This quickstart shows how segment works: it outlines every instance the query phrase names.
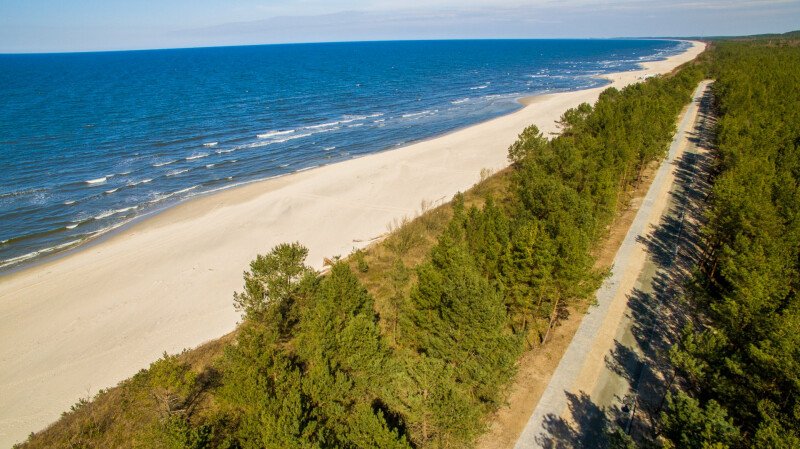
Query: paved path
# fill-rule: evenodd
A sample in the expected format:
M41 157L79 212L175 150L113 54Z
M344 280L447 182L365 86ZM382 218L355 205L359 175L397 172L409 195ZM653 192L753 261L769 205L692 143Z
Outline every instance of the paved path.
M550 382L515 446L516 449L574 447L599 447L608 410L613 407L620 417L634 408L622 404L631 386L639 383L642 370L634 333L648 337L649 325L638 322L636 298L653 283L657 271L652 254L656 246L653 236L664 218L668 216L673 197L680 188L675 180L685 178L685 169L681 167L685 150L694 148L697 137L695 132L698 120L704 117L700 112L702 100L711 81L702 81L694 93L692 102L683 115L665 161L661 165L614 260L612 272L597 293L597 305L588 312L553 375ZM621 423L629 428L629 423Z

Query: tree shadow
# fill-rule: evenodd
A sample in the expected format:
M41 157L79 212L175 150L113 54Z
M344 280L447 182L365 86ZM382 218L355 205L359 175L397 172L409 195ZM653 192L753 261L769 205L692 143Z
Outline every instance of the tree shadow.
M627 382L630 388L624 397L616 396L611 407L598 406L586 392L575 394L566 392L571 420L551 414L544 418L543 432L534 438L541 447L551 449L574 448L601 449L609 447L609 431L617 425L637 441L651 440L654 434L654 424L663 404L663 399L674 378L667 353L679 337L681 330L690 318L689 304L681 300L702 256L701 230L705 222L704 212L716 167L713 151L696 152L687 150L675 163L677 188L672 189L671 207L657 227L650 234L637 238L639 242L644 244L656 269L654 276L639 288L633 290L628 299L628 313L632 323L631 331L639 351L616 340L612 351L605 356L606 367ZM713 150L715 120L713 96L708 90L700 100L700 111L694 128L689 134L689 141L697 146Z
M669 350L679 338L682 329L690 320L690 304L682 300L702 258L702 228L706 222L705 211L715 167L714 151L686 151L675 163L675 187L671 192L671 208L655 230L637 240L645 245L656 269L655 275L647 284L631 293L628 304L632 325L631 331L641 352L638 370L630 382L631 390L635 395L636 409L625 425L636 440L649 439L654 431L653 424L660 413L664 397L674 377L668 355ZM701 99L698 120L690 136L690 141L700 147L713 150L715 120L713 114L713 99L709 90ZM629 359L625 351L615 350L610 357L622 357L617 365Z
M605 435L606 423L608 419L606 415L606 410L596 405L586 393L582 391L578 394L566 392L570 412L574 421L570 422L562 417L551 414L545 417L543 425L545 433L536 436L536 442L545 449L590 449L607 447L607 439Z

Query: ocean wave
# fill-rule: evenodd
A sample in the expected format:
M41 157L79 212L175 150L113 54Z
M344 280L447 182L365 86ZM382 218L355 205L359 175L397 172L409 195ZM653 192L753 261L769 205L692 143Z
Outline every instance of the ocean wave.
M111 190L107 190L103 193L107 194L111 194L115 192L120 188L118 186L117 188L109 189Z
M127 172L122 172L118 174L118 175L122 176L127 175L131 173L131 171L125 171Z
M217 164L212 163L210 164L205 165L205 168L211 168L215 166Z
M313 169L314 168L316 168L320 165L311 165L313 166L304 167L300 169L296 170L296 174L297 173Z
M272 143L282 143L291 140L307 137L317 133L306 133L304 134L300 134L288 136L280 139L276 139L271 142Z
M177 160L173 160L165 162L161 162L152 164L153 167L160 167L172 164L179 161L179 159L175 159Z
M108 177L106 176L103 177L89 180L86 180L85 183L91 185L101 184L106 182Z
M235 148L231 148L231 149L220 150L216 150L215 153L218 154L224 154L232 152L236 150Z
M344 124L349 123L356 121L363 120L369 117L370 116L358 115L346 115L341 118L343 119L339 121L340 124Z
M199 153L185 158L186 161L194 160L207 157L210 154L208 153Z
M257 138L261 139L265 139L270 138L276 136L284 135L293 133L296 131L293 129L291 130L278 131L276 130L261 134L257 134Z
M471 90L476 90L485 89L489 87L489 83L488 83L481 85L468 88Z
M81 223L75 223L73 224L67 225L66 224L65 229L70 230L75 228Z
M142 184L148 183L152 181L152 179L148 178L149 179L145 179L138 181L134 181L130 182L125 186L129 187L132 187L137 185Z
M348 125L348 128L352 128L364 126L364 124L362 123L356 123L354 124Z
M219 142L215 141L211 142L209 142L203 143L203 146L206 147L213 147L217 146Z
M290 164L288 163L283 164L279 165L280 168L285 168L289 166Z
M116 215L130 211L138 208L138 206L132 206L128 207L114 210L108 210L103 212L98 215L93 217L94 220L100 220L111 216Z
M330 151L336 148L336 146L329 146L331 147L326 147L321 150L323 151Z
M64 205L72 205L76 203L76 200L68 200L63 202Z
M199 185L197 185L190 187L186 188L173 192L163 195L158 196L149 202L149 203L153 203L161 201L165 199L171 198L171 197L182 194L200 187Z
M413 118L420 117L426 115L432 114L436 112L438 112L438 110L432 110L434 111L428 110L426 110L421 112L415 113L407 113L402 115L401 117L404 118Z
M467 97L468 98L464 98L460 99L451 101L450 103L454 105L459 104L461 104L469 101L471 99Z
M62 249L72 246L81 242L81 240L74 240L57 245L28 253L23 255L0 261L0 268L3 268L9 266L28 260L32 259L38 256L46 254Z
M174 170L170 172L169 172L165 175L169 177L179 175L181 174L189 171L189 169L180 169L178 170Z
M302 129L317 129L334 126L338 125L342 122L340 121L336 121L334 122L330 122L314 125L307 126Z

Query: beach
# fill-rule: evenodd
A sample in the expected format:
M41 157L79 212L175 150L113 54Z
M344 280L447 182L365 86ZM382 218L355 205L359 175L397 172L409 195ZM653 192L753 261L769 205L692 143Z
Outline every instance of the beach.
M533 97L524 101L525 107L513 113L438 137L392 150L247 185L192 199L130 226L107 239L60 258L0 277L0 445L9 446L53 421L79 399L89 397L146 367L165 351L174 353L233 331L239 317L232 304L232 293L242 287L242 272L250 260L281 242L298 241L309 248L308 265L321 269L324 257L344 256L380 237L393 220L418 213L423 202L443 202L479 181L482 169L497 170L507 167L506 150L526 126L534 123L546 134L558 132L556 122L565 110L585 102L593 103L606 87ZM690 50L666 60L645 63L643 70L606 75L618 89L654 74L665 73L697 56L705 46L697 42Z

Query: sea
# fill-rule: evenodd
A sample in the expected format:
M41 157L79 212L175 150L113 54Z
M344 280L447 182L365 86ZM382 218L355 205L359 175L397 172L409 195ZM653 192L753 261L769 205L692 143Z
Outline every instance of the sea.
M518 110L520 97L598 87L607 83L596 75L637 69L640 62L662 59L685 50L689 43L664 40L455 40L330 43L82 53L0 55L0 270L7 271L77 246L142 217L198 195L395 148Z

